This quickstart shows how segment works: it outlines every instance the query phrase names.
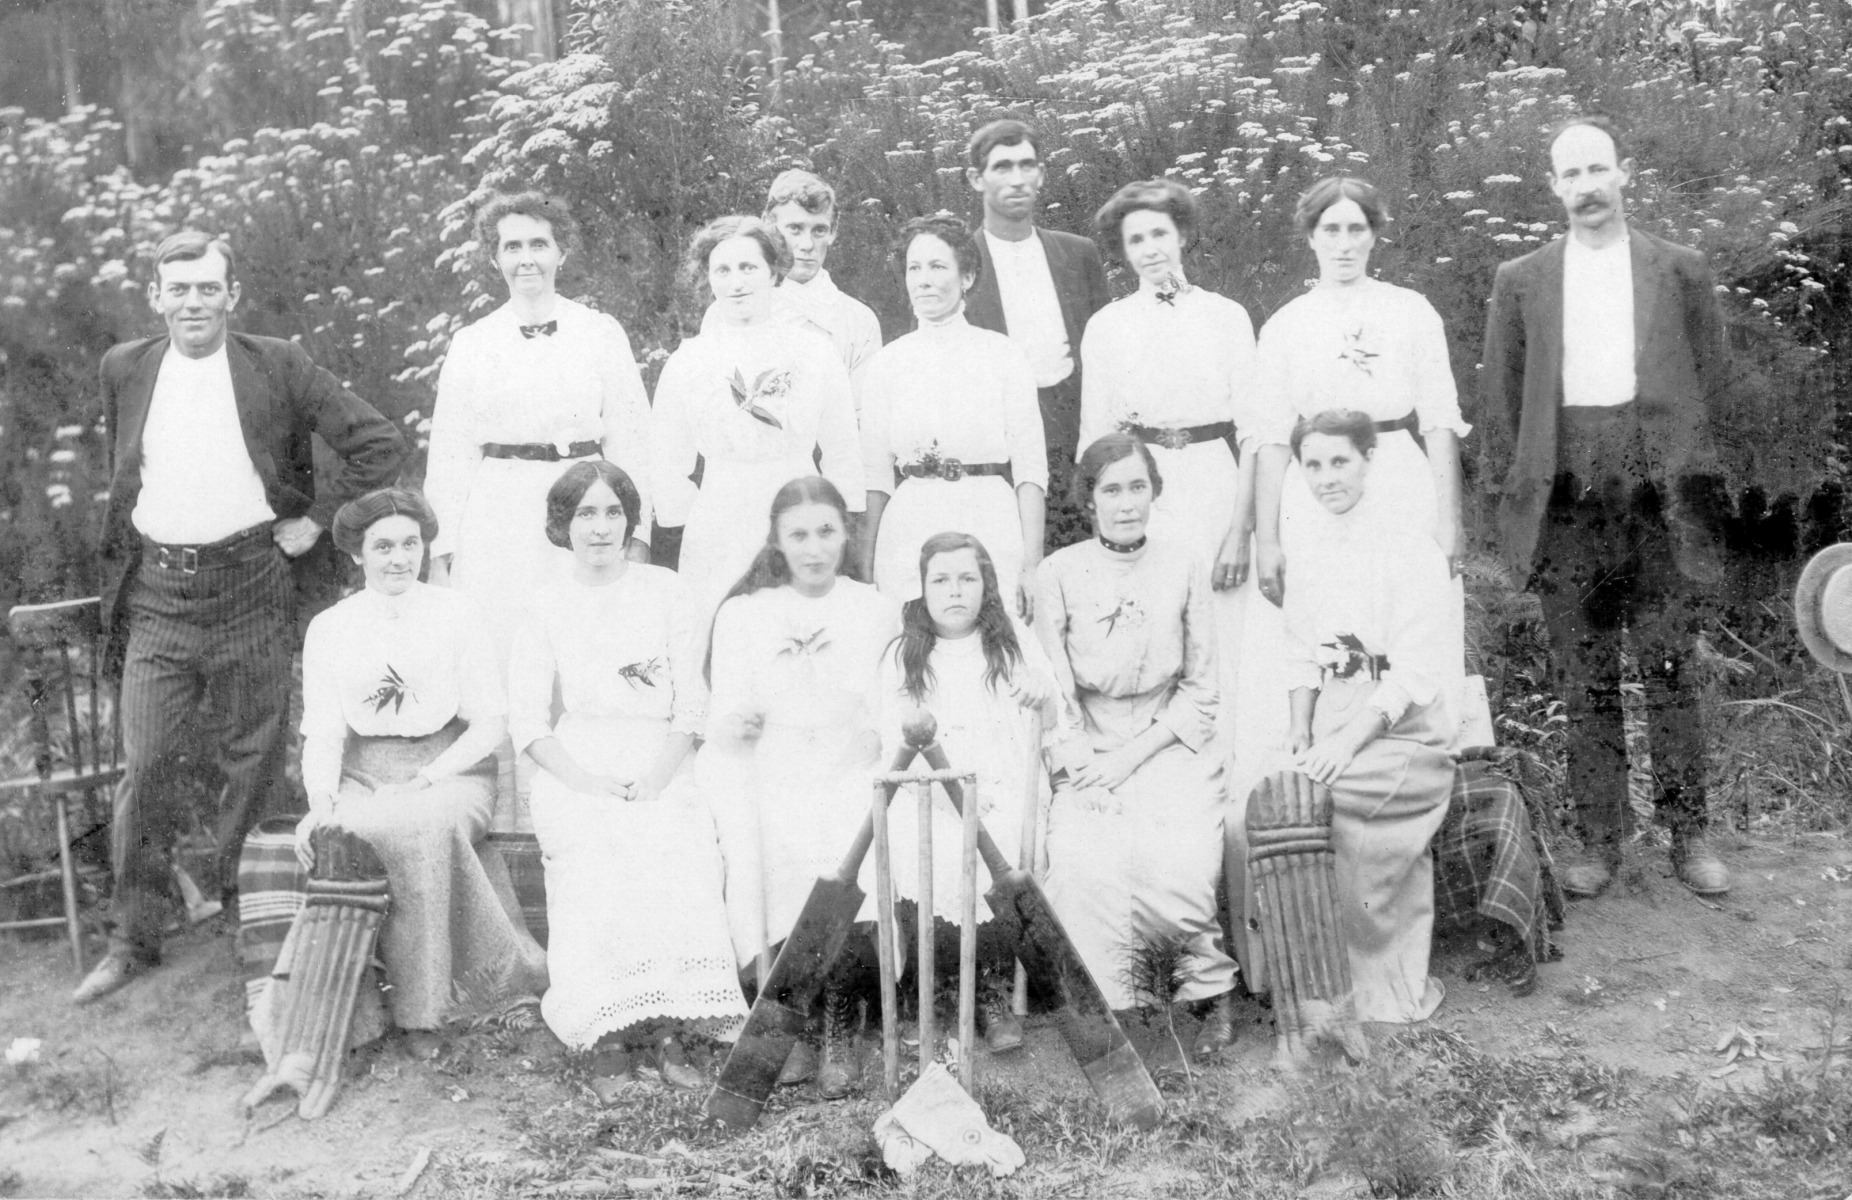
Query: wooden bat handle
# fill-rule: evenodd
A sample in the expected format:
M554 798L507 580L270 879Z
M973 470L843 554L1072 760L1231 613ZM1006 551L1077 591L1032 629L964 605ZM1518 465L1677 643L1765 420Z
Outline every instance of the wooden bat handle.
M1013 869L980 821L977 832L979 853L983 858L993 880L1001 879ZM951 769L943 748L935 741L923 748L920 753L932 768L939 771L947 771ZM965 800L962 785L954 781L944 781L942 785L955 808L962 814Z

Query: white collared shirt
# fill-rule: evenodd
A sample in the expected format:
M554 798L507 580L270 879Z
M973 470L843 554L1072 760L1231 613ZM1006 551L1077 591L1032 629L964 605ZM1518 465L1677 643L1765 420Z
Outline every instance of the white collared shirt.
M997 275L997 282L1008 335L1026 353L1038 388L1053 387L1073 372L1075 363L1051 269L1040 238L1032 234L1029 238L1015 242L999 239L987 229L983 232Z
M252 526L276 520L243 438L225 345L203 359L188 358L170 343L159 368L141 438L141 487L131 518L136 529L154 542L183 545L213 543Z
M1588 247L1570 235L1565 246L1563 291L1563 402L1564 406L1609 407L1630 402L1638 392L1635 364L1634 301L1629 238L1598 250Z

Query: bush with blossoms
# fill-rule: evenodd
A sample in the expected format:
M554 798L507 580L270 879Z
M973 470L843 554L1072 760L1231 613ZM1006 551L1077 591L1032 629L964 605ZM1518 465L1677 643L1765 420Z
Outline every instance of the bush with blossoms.
M96 109L51 122L7 119L0 152L0 580L19 581L0 600L78 593L94 586L89 555L106 473L93 384L96 361L111 342L156 330L142 297L150 248L184 224L222 228L238 244L244 329L301 339L312 354L415 433L424 427L450 334L501 298L473 239L470 215L489 190L538 186L564 194L585 227L561 285L624 322L648 374L696 323L706 298L680 263L690 233L715 214L755 208L777 170L808 165L839 186L843 220L830 265L839 283L877 308L889 338L910 326L888 242L905 218L941 208L975 218L961 148L977 122L1011 111L1045 130L1044 223L1086 233L1091 213L1125 181L1171 174L1196 191L1205 217L1190 269L1195 281L1240 300L1259 323L1304 287L1315 266L1290 226L1294 198L1322 174L1353 171L1382 187L1395 218L1373 261L1379 274L1427 294L1445 318L1461 394L1470 399L1494 267L1562 232L1562 212L1545 183L1541 133L1569 112L1601 108L1635 131L1631 209L1640 226L1707 251L1724 294L1739 379L1731 468L1758 511L1793 512L1796 540L1836 531L1851 358L1831 351L1852 332L1844 231L1852 166L1852 15L1834 0L1648 0L1624 5L1472 0L1076 0L1033 4L1030 22L945 58L915 63L848 2L842 16L777 64L742 43L728 0L578 0L560 60L527 68L502 57L503 40L458 0L373 0L359 28L346 4L315 0L283 24L263 0L211 0L198 161L165 180L134 180L121 163L119 125Z

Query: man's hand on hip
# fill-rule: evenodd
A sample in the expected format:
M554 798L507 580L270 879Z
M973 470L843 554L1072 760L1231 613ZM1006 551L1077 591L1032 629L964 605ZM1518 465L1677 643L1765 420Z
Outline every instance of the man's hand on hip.
M323 532L323 528L310 518L304 516L277 521L273 527L273 540L280 550L291 559L298 558L313 547Z

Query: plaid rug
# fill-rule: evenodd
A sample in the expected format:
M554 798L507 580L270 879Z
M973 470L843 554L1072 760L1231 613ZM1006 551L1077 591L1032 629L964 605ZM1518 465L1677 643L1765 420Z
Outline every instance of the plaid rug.
M255 1000L258 990L268 981L281 949L306 896L307 873L301 867L295 852L296 817L266 819L254 828L245 839L238 866L239 920L237 947L245 983L247 1006Z
M1436 918L1443 923L1479 914L1515 929L1538 963L1556 958L1549 932L1562 926L1565 914L1565 898L1555 879L1552 857L1534 825L1528 793L1493 761L1469 758L1458 763L1447 818L1434 837Z

